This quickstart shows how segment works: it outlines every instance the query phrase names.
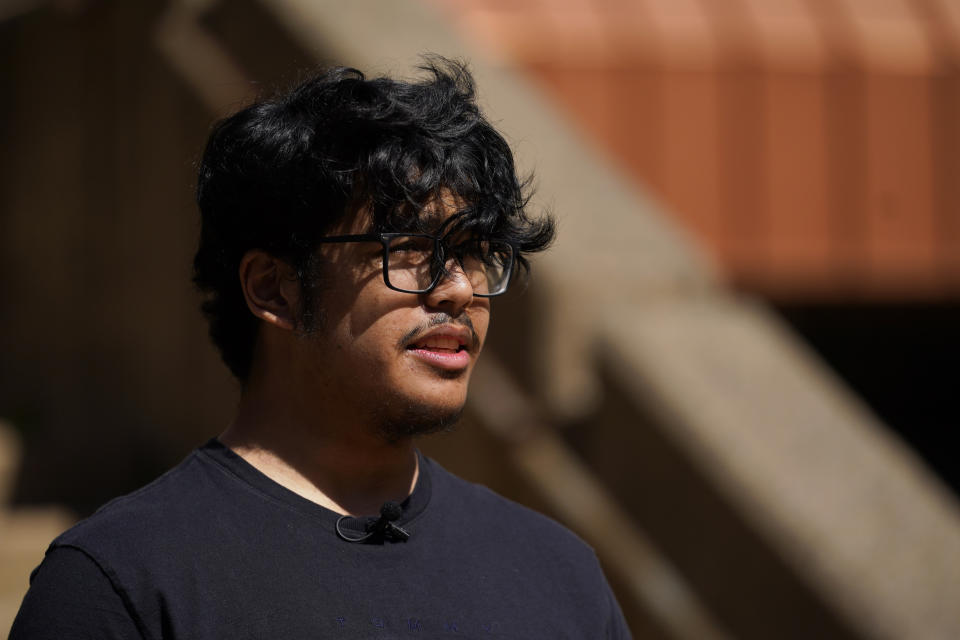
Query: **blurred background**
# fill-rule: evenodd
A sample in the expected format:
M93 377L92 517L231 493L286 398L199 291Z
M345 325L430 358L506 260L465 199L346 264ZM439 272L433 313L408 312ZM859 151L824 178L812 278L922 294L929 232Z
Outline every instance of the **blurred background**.
M189 275L199 222L193 201L194 168L211 124L271 87L287 85L318 64L343 63L377 74L409 75L424 50L471 60L486 111L537 177L536 207L549 208L562 222L557 247L536 259L531 286L497 300L491 339L476 374L467 418L459 430L421 444L446 467L565 522L597 550L637 638L954 638L960 636L960 478L952 435L960 423L957 384L960 354L960 3L948 0L357 0L7 0L0 2L0 389L0 629L7 629L48 542L107 500L152 480L227 424L239 392L208 342Z

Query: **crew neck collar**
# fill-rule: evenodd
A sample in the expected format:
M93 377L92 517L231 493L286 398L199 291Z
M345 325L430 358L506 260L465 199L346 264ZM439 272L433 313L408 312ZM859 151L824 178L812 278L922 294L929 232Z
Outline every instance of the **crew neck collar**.
M280 502L322 522L326 528L334 530L336 522L342 515L310 500L281 485L257 469L238 454L214 437L198 449L198 453L216 463L258 492L273 500ZM402 514L395 522L399 525L411 524L422 515L430 500L431 494L431 461L416 450L419 471L416 484L411 494L401 502ZM365 514L357 517L362 518L366 515L375 517L379 514Z

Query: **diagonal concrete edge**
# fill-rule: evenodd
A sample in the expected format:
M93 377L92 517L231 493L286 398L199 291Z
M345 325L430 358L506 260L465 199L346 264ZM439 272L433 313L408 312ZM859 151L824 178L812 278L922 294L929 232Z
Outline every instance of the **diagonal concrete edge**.
M470 405L482 419L487 429L510 446L509 455L514 465L551 508L553 513L572 526L595 548L599 558L630 592L672 637L702 640L721 640L728 637L683 578L609 493L590 470L543 419L540 412L519 388L508 371L488 354L476 368L471 384Z
M618 382L627 386L636 402L654 406L668 418L656 426L703 472L739 514L816 590L825 594L870 638L955 638L960 636L960 614L955 606L960 587L960 511L951 493L889 432L836 382L831 374L758 306L720 296L664 300L622 307L607 315L601 332L602 358L612 366Z

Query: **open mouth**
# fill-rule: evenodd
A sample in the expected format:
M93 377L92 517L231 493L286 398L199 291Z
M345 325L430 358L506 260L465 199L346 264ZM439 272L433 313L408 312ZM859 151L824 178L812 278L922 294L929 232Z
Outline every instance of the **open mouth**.
M460 342L460 340L451 336L429 336L415 342L407 347L408 350L424 350L449 354L461 352L466 350L466 346Z
M424 363L432 367L450 372L461 372L466 370L470 363L471 357L467 346L460 337L442 334L423 337L406 346L407 352Z

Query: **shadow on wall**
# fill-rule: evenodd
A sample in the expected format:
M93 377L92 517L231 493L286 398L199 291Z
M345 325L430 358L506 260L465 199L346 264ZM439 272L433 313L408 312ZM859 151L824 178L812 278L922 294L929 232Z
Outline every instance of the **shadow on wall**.
M59 502L84 515L111 497L135 487L156 476L197 443L222 429L236 393L210 345L189 276L197 229L196 212L192 201L193 165L212 120L153 47L152 29L163 2L88 2L72 14L47 6L0 23L0 80L10 93L0 104L0 136L7 151L0 160L4 215L0 219L0 294L5 301L0 310L0 413L18 430L26 449L14 498L18 503Z

